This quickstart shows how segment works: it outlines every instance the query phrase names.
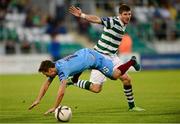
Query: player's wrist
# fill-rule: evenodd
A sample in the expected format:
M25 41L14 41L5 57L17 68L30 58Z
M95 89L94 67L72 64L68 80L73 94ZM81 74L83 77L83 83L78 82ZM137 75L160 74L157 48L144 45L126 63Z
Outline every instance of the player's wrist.
M80 16L81 18L85 19L86 18L86 14L85 13L81 13Z

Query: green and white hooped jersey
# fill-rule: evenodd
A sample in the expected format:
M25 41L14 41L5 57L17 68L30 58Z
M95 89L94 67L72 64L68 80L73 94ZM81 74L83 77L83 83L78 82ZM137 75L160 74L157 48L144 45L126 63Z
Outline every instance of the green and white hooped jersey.
M105 54L112 55L116 53L117 53L118 48L123 36L125 32L126 27L119 18L120 17L103 17L102 19L101 17L102 25L104 25L103 33L102 34L99 40L98 41L98 42L94 47L95 50L101 53Z

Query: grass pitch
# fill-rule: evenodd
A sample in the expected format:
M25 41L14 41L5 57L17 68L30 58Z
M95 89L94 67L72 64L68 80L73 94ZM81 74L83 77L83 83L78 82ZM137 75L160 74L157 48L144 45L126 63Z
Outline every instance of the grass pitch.
M165 71L142 71L139 73L129 73L133 80L133 87L136 105L144 108L147 110L144 112L128 112L128 108L125 95L124 95L120 81L115 81L107 80L103 87L103 89L100 93L96 94L73 86L68 87L63 100L62 105L66 105L72 107L73 115L70 123L125 123L152 123L156 122L159 123L164 122L162 123L180 122L180 70L167 70ZM58 77L54 80L46 94L39 105L29 112L28 108L32 103L35 99L39 91L41 85L44 81L45 77L40 74L35 74L33 75L0 75L0 123L55 123L57 122L53 115L44 116L43 113L53 106L57 92L59 84ZM89 73L87 70L81 77L81 79L89 79Z

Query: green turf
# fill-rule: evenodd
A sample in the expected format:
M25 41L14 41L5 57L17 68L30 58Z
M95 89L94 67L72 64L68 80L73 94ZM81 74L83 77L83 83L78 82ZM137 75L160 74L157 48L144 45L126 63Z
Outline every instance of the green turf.
M117 81L112 81L108 80L104 85L102 92L97 94L93 93L71 86L67 88L62 104L66 105L71 107L73 112L73 116L70 122L75 123L85 122L90 123L115 123L113 122L120 123L126 122L130 123L139 122L143 123L147 122L151 123L156 122L158 123L163 122L180 122L180 70L171 70L169 71L143 71L139 73L130 73L133 80L133 86L136 104L141 107L145 108L147 110L144 112L128 112L127 102L122 89L122 85ZM45 77L40 74L35 74L33 75L0 75L0 123L15 123L55 123L57 122L53 115L45 116L42 114L50 108L51 108L54 102L59 84L57 77L51 85L47 93L41 102L37 107L30 111L29 112L28 108L36 97L39 91L39 89ZM89 72L85 72L81 78L88 79Z

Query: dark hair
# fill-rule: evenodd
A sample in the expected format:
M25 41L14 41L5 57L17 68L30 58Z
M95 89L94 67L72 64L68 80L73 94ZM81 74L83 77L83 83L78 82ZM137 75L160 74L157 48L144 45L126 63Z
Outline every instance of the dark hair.
M48 72L49 67L50 68L54 68L55 66L55 65L52 61L48 60L44 60L46 61L42 61L41 63L38 71L41 72Z
M131 11L130 7L129 6L125 4L121 4L119 8L119 13L122 14L124 12Z

